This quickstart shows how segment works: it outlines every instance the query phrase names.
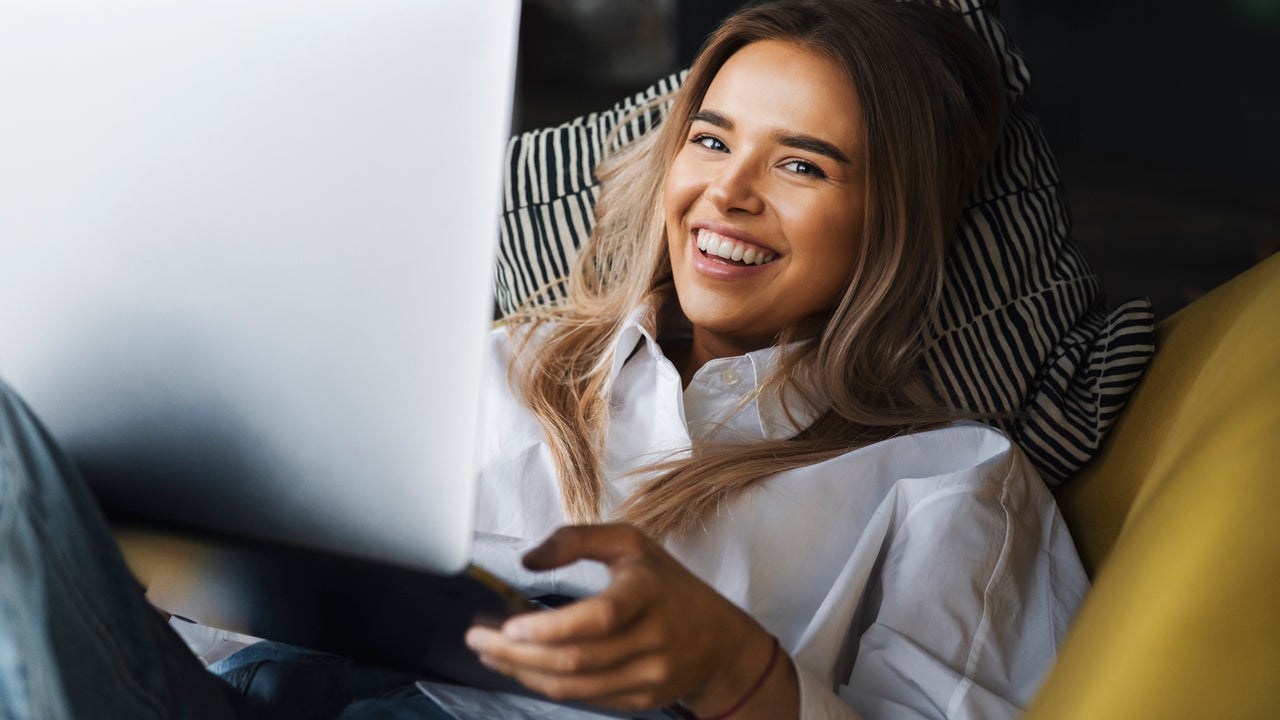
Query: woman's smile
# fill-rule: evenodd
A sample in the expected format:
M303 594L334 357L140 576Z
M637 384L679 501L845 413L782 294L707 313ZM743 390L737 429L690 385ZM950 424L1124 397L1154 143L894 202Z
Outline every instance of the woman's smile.
M704 257L723 264L745 266L763 266L778 259L777 253L759 243L753 238L745 238L738 234L724 229L715 230L709 227L695 227L693 232L695 245Z

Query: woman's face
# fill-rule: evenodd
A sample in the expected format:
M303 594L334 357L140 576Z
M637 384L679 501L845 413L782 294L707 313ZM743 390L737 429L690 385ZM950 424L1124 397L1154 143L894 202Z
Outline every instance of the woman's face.
M746 46L731 56L714 78L667 175L664 190L664 215L675 285L681 308L694 327L694 341L718 356L736 354L771 345L779 332L801 319L831 309L845 289L860 240L865 200L863 121L855 90L832 62L800 46L780 41L762 41Z

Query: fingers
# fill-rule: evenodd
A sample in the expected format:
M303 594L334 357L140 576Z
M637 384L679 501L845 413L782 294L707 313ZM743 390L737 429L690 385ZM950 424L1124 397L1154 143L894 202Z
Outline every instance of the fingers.
M643 614L650 603L654 584L645 580L648 574L638 567L623 569L616 573L611 585L597 596L581 600L556 610L520 614L503 623L502 633L512 640L519 642L549 644L559 644L584 641L620 633L634 624Z
M583 641L618 633L632 625L650 604L656 586L647 560L659 547L631 525L573 526L561 528L525 557L525 564L532 569L550 569L585 558L607 562L613 570L612 583L600 594L553 611L523 614L510 619L503 626L503 633L513 640L531 643L553 644Z
M659 654L648 654L635 657L618 666L599 672L564 674L535 670L482 652L480 660L494 670L514 678L525 686L555 701L576 700L608 708L637 709L665 704L671 700L663 697L671 683L672 673L669 661Z
M630 558L642 556L651 551L657 545L635 527L624 524L566 526L557 530L540 545L526 554L523 560L526 567L532 570L547 570L566 565L581 559L597 560L613 566Z
M527 613L508 619L499 630L474 626L467 634L467 643L487 666L554 700L577 700L612 709L628 710L665 705L696 687L707 673L709 653L700 631L708 625L723 626L723 605L735 609L670 556L660 545L632 526L618 524L562 527L524 557L524 565L533 570L547 570L585 559L607 563L613 579L602 593L556 610ZM689 602L672 602L672 596L690 598Z
M593 673L616 668L637 657L659 650L659 645L633 632L623 636L614 636L592 641L563 645L549 645L513 641L501 633L492 629L478 626L468 631L466 638L468 646L479 655L533 671L554 675Z

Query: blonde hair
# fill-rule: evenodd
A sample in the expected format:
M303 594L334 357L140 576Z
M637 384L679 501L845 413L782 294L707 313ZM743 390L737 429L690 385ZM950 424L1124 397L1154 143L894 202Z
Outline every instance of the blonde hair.
M743 445L696 444L690 453L648 467L650 479L618 510L622 518L655 535L684 532L729 498L775 473L823 461L892 436L921 431L957 417L938 403L920 363L923 322L939 296L945 253L965 200L995 150L1004 111L1002 90L991 55L953 14L930 6L889 0L800 0L750 7L732 16L707 40L661 128L616 151L596 169L603 185L593 235L578 257L560 303L524 309L510 320L518 335L509 381L543 426L560 477L565 513L574 522L598 521L604 484L601 459L609 414L608 387L616 338L633 310L656 297L673 303L662 203L663 181L714 76L732 54L752 42L779 40L795 43L836 63L856 90L865 121L866 212L857 255L846 290L830 314L788 329L776 341L788 349L763 388L797 395L825 410L796 436Z

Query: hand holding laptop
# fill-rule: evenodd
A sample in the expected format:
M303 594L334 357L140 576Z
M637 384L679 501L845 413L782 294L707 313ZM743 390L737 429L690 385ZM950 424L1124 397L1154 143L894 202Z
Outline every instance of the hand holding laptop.
M532 570L547 570L585 559L606 563L612 574L612 582L602 593L557 610L516 615L497 629L477 625L466 634L467 643L487 666L554 700L578 702L621 712L682 702L699 717L713 717L782 673L776 671L772 636L756 621L686 569L659 544L631 526L618 524L563 527L525 557L525 565Z

